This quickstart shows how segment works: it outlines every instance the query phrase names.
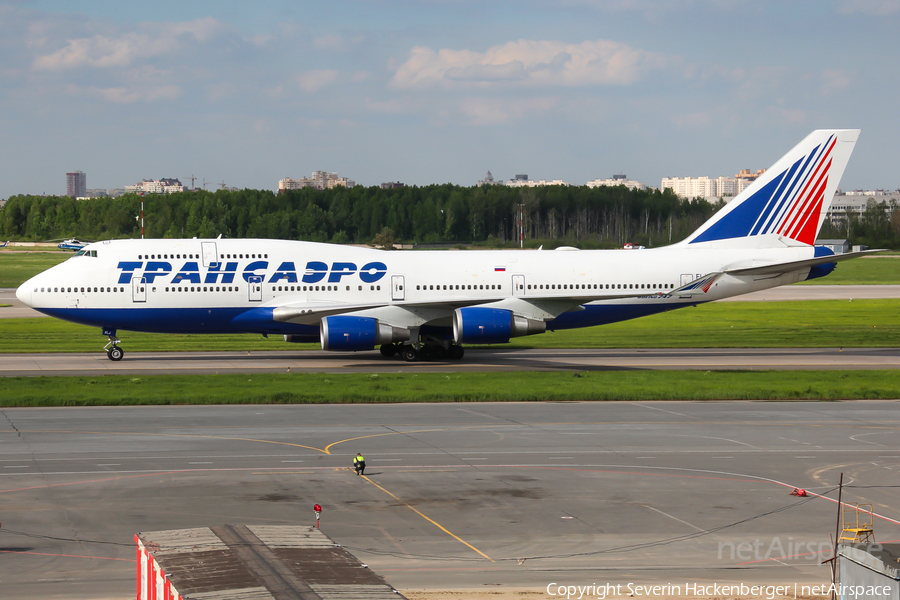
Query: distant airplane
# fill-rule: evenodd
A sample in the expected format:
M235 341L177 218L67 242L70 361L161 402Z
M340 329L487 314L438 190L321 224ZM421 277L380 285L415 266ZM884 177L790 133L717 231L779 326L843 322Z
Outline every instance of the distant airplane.
M621 250L579 251L571 246L553 251L523 250L398 252L308 242L256 239L117 240L88 244L68 260L26 281L16 292L22 302L48 315L100 328L109 339L106 349L112 361L123 357L117 330L177 333L250 333L283 335L287 342L318 342L325 351L364 351L378 348L385 357L400 354L405 360L463 358L463 344L498 344L518 336L611 323L825 276L840 262L872 251L838 255L814 243L860 130L818 130L808 136L686 239L670 246L633 252Z
M9 241L7 241L0 245L0 248L4 248L8 246Z

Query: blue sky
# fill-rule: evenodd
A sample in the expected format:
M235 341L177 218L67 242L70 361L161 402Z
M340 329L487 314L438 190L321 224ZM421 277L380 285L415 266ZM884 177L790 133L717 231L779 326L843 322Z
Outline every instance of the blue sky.
M194 0L145 3L56 0L0 1L0 199L19 193L65 193L65 171L85 170L89 188L123 187L145 178L194 176L239 187L276 189L278 180L327 169L366 185L398 180L409 184L452 183L471 185L489 170L500 180L525 172L533 178L563 179L576 184L622 172L656 187L665 176L731 175L743 168L766 168L814 128L862 128L862 135L841 184L845 188L899 188L900 0L517 0L333 0L329 2Z

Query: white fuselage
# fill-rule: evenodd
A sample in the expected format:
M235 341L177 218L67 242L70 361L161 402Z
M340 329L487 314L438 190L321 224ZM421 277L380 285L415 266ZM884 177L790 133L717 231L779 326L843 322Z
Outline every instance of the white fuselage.
M812 247L756 249L717 249L674 246L657 249L582 251L578 250L414 251L387 251L319 243L254 239L194 240L127 240L92 243L74 257L24 283L17 294L35 309L69 320L107 328L151 331L292 333L302 320L260 328L255 321L234 320L244 311L265 307L309 307L312 314L317 307L351 306L353 314L403 320L401 309L418 315L415 326L430 324L447 326L454 306L475 305L516 308L525 300L539 304L573 301L574 307L606 307L602 319L592 310L569 310L548 322L550 329L598 324L751 292L805 279L809 269L780 276L735 277L724 275L701 297L671 293L703 275L735 267L747 267L812 258Z

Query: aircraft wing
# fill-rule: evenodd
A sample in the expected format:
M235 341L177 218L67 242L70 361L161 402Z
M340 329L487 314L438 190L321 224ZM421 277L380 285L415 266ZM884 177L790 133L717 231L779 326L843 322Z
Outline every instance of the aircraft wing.
M551 320L565 312L583 310L582 305L595 301L670 295L665 293L650 293L646 290L621 290L623 292L601 295L560 297L556 296L521 296L496 299L477 297L465 297L439 302L430 301L424 302L395 301L388 303L370 303L366 304L313 302L309 303L294 303L265 307L272 310L272 319L279 322L313 325L325 317L337 315L377 316L397 326L416 326L443 318L450 319L457 308L476 306L508 309L518 314L541 320Z

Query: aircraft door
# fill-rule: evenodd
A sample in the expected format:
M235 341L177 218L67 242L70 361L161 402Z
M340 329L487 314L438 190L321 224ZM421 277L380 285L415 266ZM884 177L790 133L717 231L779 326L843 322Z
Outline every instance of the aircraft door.
M146 286L146 278L133 277L132 282L133 302L146 302L147 297Z
M401 301L405 300L405 296L404 283L405 277L402 275L393 275L391 279L392 283L392 301Z
M253 275L248 277L249 289L249 301L254 302L262 302L262 277L260 276Z
M513 296L525 296L525 275L512 275Z
M215 242L201 242L202 254L202 263L204 267L209 267L211 264L218 263L218 256Z

